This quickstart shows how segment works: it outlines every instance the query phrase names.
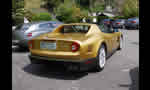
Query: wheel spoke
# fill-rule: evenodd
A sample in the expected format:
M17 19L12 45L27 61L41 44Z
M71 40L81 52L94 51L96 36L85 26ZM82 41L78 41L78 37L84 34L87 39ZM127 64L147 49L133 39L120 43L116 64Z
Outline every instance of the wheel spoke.
M105 55L105 49L103 48L100 49L99 60L99 65L102 69L104 67L106 58Z

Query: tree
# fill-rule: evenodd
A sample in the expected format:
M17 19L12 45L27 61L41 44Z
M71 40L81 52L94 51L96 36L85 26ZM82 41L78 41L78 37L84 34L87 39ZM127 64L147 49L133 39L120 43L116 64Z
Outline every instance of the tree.
M139 16L139 1L137 0L126 0L121 10L121 13L126 17L134 17Z
M53 11L55 7L59 6L60 4L64 2L64 0L43 0L45 3L45 5L44 5L48 10Z
M19 23L22 23L23 22L24 12L24 8L23 10L24 6L24 0L12 0L12 21L13 23L11 24L15 25Z
M65 0L65 2L59 5L60 6L55 9L56 18L60 21L67 23L80 22L82 18L87 16L87 13L86 12L82 12L80 8L76 6L78 5L74 4L76 3L69 0Z

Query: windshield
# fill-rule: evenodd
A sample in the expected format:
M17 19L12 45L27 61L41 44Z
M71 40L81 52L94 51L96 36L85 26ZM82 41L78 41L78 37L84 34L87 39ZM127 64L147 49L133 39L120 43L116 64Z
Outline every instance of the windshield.
M87 33L89 30L90 26L88 25L67 25L63 27L62 30L59 31L62 33Z
M16 29L17 30L23 30L24 31L28 29L31 25L32 24L21 24L17 26Z

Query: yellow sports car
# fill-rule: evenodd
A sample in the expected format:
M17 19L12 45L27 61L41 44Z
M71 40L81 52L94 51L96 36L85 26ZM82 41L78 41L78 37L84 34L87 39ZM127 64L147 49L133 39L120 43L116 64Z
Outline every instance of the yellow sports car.
M70 24L65 24L61 25L52 32L44 34L38 37L34 38L28 42L30 52L29 56L31 63L39 64L42 63L49 63L53 64L54 62L56 65L63 64L66 68L66 70L77 71L88 70L93 68L94 69L99 70L99 71L103 69L106 62L107 57L109 57L114 51L119 50L123 47L122 46L123 37L122 33L115 29L110 28L104 25L100 25L84 23L72 23Z

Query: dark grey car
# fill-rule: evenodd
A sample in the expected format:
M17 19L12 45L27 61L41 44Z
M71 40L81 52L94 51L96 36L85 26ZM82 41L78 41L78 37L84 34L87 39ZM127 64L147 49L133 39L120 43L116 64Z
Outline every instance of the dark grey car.
M45 33L51 32L57 27L62 24L63 24L63 23L56 21L43 21L41 22L37 22L22 24L18 25L15 29L15 30L12 31L12 44L14 45L18 45L19 47L28 48L28 41L33 38Z
M125 20L126 19L118 19L114 21L113 24L113 28L124 28Z
M126 20L125 24L125 28L128 29L132 28L137 29L139 29L139 18L137 17L133 17L135 18L130 18L127 20Z

